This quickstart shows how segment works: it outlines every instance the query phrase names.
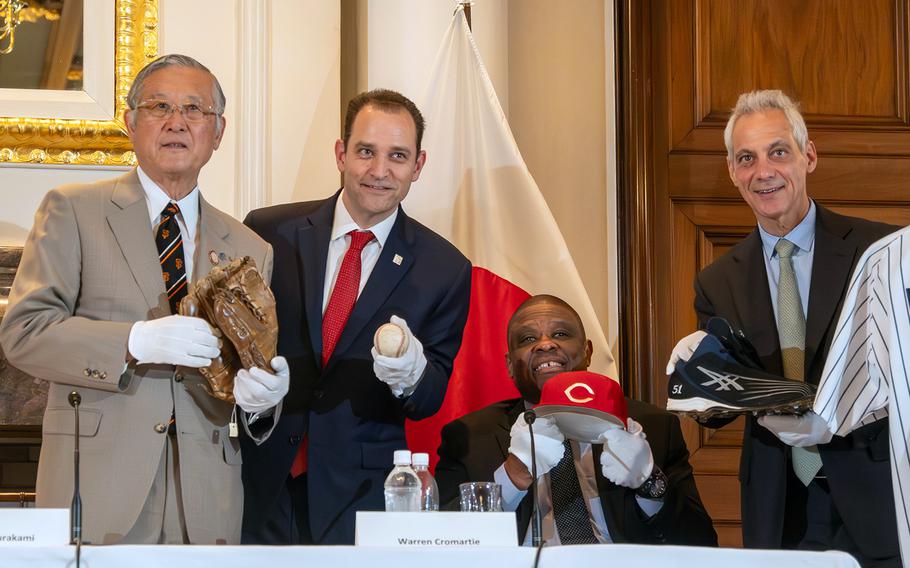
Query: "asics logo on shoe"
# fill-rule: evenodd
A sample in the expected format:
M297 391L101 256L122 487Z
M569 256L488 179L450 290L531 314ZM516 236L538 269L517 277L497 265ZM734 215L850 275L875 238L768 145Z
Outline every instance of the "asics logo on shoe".
M728 391L732 389L740 391L746 390L737 381L740 379L748 379L748 378L733 374L726 374L716 372L701 366L696 368L712 379L706 382L700 384L704 386L718 385L713 390L720 391Z

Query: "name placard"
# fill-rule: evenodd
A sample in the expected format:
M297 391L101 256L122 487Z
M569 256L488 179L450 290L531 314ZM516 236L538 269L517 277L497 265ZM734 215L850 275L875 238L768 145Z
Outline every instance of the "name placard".
M69 509L29 508L0 508L0 546L57 546L70 544Z
M441 547L518 546L517 531L515 514L511 512L382 512L358 511L356 515L355 544L368 546Z

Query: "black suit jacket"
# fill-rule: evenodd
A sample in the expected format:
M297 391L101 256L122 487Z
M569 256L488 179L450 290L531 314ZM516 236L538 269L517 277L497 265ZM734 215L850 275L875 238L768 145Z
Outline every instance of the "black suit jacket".
M717 546L717 538L712 523L699 497L679 423L676 417L651 405L628 399L629 415L642 425L652 450L655 463L669 477L669 488L660 511L648 520L638 506L634 491L614 484L603 477L599 463L601 445L593 445L596 477L605 519L612 539L616 543L653 544L664 543L688 545ZM510 429L524 408L523 399L513 399L496 403L449 423L443 428L436 475L442 503L458 502L459 484L471 481L493 481L494 473L505 461L510 443ZM530 491L516 511L520 541L524 540L532 513Z
M892 556L898 549L888 449L888 422L884 420L857 430L846 438L835 437L832 442L819 448L833 499L853 539L868 557ZM695 308L702 328L713 315L723 316L735 327L740 328L754 345L765 368L772 373L783 375L783 366L760 236L757 228L745 239L698 274L695 283ZM817 384L823 369L832 334L853 267L868 245L898 228L892 226L837 214L817 205L816 230L805 339L805 374L807 382ZM806 504L787 499L787 483L796 480L791 471L789 448L747 415L740 470L744 546L758 548L780 548L794 545L801 537ZM709 427L719 427L730 420L708 422ZM785 533L785 517L790 531Z
M452 244L398 210L398 216L372 272L355 305L329 362L322 368L322 306L327 254L338 193L326 200L280 205L251 212L245 222L274 247L275 257L271 286L276 298L279 328L278 353L289 360L291 380L282 415L268 442L258 446L249 439L243 439L244 535L253 534L269 520L304 433L309 436L307 475L310 529L316 544L353 544L355 511L384 509L383 482L392 467L393 450L406 448L404 418L421 419L436 413L443 400L455 356L459 348L469 306L471 264ZM404 318L421 343L429 363L415 391L405 399L399 399L374 375L371 350L375 330L394 314Z

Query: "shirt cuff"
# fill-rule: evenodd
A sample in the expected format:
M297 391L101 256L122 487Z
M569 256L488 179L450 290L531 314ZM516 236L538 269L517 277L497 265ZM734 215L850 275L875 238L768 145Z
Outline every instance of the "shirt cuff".
M260 419L269 417L274 414L275 406L266 410L258 412L252 413L248 413L248 424L252 425L253 424Z
M517 510L519 505L527 493L527 490L520 490L515 486L505 469L505 465L503 463L494 473L494 481L501 486L501 493L503 510L509 512Z
M647 516L649 518L657 514L662 508L664 503L663 499L650 499L638 496L636 496L636 500L639 507Z

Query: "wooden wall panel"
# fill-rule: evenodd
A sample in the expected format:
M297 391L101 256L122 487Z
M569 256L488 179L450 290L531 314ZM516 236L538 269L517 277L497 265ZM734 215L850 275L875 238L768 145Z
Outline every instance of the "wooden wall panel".
M696 50L705 64L698 74L698 98L703 106L700 114L710 121L725 121L744 85L802 93L802 112L815 122L822 116L842 126L852 124L862 126L873 122L905 126L906 113L901 104L906 100L905 63L900 56L906 48L899 20L900 4L890 0L773 0L700 0L695 4Z
M907 187L910 176L910 159L897 157L864 157L831 155L819 149L820 154L816 171L808 176L809 194L826 203L856 203L858 191L870 191L869 200L888 207L910 207L910 192ZM675 201L705 201L728 200L743 204L737 189L729 178L725 158L716 154L685 154L676 152L667 158L668 183L667 188L668 196ZM901 135L910 139L910 133ZM749 224L754 227L754 217Z
M619 43L619 189L622 281L621 310L623 376L630 395L665 405L667 380L662 371L674 343L695 328L693 277L699 271L754 229L755 218L728 177L722 131L729 111L742 91L778 87L800 102L819 155L818 169L808 177L809 195L838 212L904 225L910 224L910 47L907 34L910 0L619 0L616 20ZM743 423L740 419L720 430L705 430L685 419L682 424L700 490L724 545L740 546L738 468Z

